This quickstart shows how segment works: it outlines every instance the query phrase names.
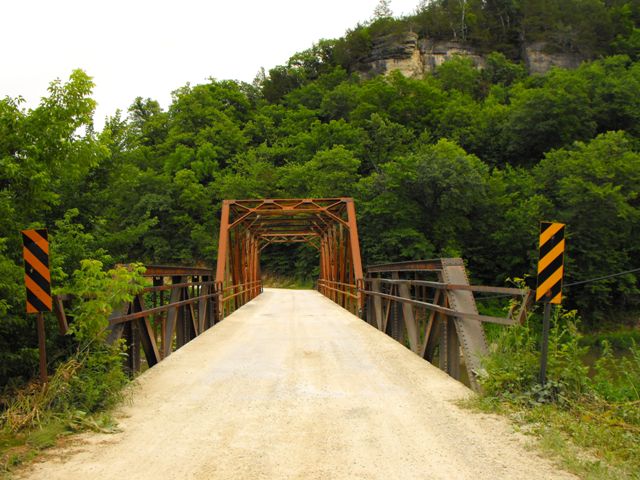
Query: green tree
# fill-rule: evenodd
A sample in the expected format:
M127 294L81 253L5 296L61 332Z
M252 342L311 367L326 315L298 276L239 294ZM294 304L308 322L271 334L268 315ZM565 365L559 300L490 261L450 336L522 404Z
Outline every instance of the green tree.
M379 1L373 12L373 19L376 20L388 18L393 18L393 13L390 7L390 0L379 0Z
M636 266L640 253L639 243L628 239L636 238L640 230L640 206L637 201L640 190L640 154L634 151L630 141L623 132L608 132L587 143L579 143L547 154L544 159L533 171L540 193L550 200L552 206L545 212L549 220L557 220L567 224L568 242L566 266L566 277L568 282L587 279L631 269ZM633 274L587 285L576 292L569 291L570 297L591 320L603 314L602 305L624 305L639 293L637 279Z

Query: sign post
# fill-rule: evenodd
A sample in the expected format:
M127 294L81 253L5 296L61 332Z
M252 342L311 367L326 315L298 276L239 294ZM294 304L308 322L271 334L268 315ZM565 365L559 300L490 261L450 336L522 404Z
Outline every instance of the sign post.
M40 378L42 382L47 382L47 372L44 312L52 310L51 281L49 267L49 243L46 229L31 229L22 231L23 243L23 255L25 268L26 304L26 314L36 313L40 363Z
M543 326L542 337L541 354L540 367L540 373L539 377L541 385L544 386L546 382L546 375L548 355L548 349L549 335L550 323L551 303L545 299L544 304Z
M546 382L546 375L551 308L551 304L561 304L562 298L562 284L564 271L565 225L560 223L541 222L539 242L539 260L537 272L536 302L542 300L544 304L543 329L541 352L540 382L543 387Z

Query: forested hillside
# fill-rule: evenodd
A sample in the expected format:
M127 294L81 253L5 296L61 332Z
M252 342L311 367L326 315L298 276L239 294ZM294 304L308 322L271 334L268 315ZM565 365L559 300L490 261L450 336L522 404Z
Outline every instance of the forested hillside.
M33 324L25 318L20 228L49 227L54 286L62 287L83 258L99 259L106 266L121 262L212 265L216 257L218 217L222 198L355 196L364 263L462 255L476 281L497 284L532 273L537 259L536 242L540 219L568 223L567 282L572 282L640 267L640 46L638 1L574 0L567 2L429 2L417 16L399 20L382 16L334 41L322 41L248 84L215 78L201 85L187 85L174 90L172 104L164 111L155 99L135 98L128 112L114 113L101 132L93 129L92 79L85 71L74 71L66 82L54 81L37 109L23 109L20 99L4 98L0 105L0 384L17 375L29 375L37 363ZM488 51L486 69L479 70L463 57L447 62L425 79L408 79L397 73L364 81L355 72L373 36L417 24L430 36L450 35L447 25L466 41L481 44ZM640 299L637 276L630 274L567 291L569 306L575 306L590 322L637 308ZM575 70L554 69L544 76L529 76L516 58L522 31L568 48L589 46L589 55L601 56ZM267 269L299 276L313 276L316 260L312 251L299 248L294 255L269 254ZM453 4L467 4L466 23L459 27L445 15ZM558 29L570 36L571 41L556 36ZM546 8L563 3L562 10Z
M398 19L391 16L390 1L382 0L374 13L375 22L355 28L337 42L336 58L345 67L367 57L371 39L383 34L412 31L425 38L461 42L485 52L498 51L513 59L520 59L524 46L536 42L543 42L549 52L572 52L587 57L620 53L635 55L640 44L640 32L637 27L640 16L640 3L636 0L428 0L421 1L414 14Z

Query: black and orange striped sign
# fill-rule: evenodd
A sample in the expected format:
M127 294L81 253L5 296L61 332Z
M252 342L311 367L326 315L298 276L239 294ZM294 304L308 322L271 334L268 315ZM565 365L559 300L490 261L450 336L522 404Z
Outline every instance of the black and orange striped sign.
M26 307L27 313L36 313L52 310L52 301L50 283L49 258L49 246L47 230L45 229L22 230L23 242L23 253L25 268L25 282L27 294L27 300Z
M536 301L543 300L547 300L553 304L560 304L562 300L562 285L564 270L565 228L565 224L559 223L541 222L539 245L539 257L536 296Z

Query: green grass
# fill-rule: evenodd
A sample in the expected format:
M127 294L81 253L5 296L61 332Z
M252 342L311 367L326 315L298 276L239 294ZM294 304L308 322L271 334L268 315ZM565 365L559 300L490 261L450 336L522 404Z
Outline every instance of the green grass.
M111 412L105 411L93 414L87 414L79 411L55 415L48 415L42 418L38 423L16 431L5 425L0 431L0 478L9 478L15 467L29 462L38 456L41 451L58 445L61 439L74 433L89 430L104 433L113 433L117 431L117 425Z
M611 331L584 333L580 341L580 344L592 348L599 348L603 341L608 342L615 351L625 351L630 349L635 342L636 345L640 345L640 330L637 328L628 328L630 327Z
M40 451L56 445L59 438L71 432L63 422L59 421L51 421L38 428L28 431L15 433L6 428L0 432L0 474L8 478L13 469L36 458Z
M582 404L574 404L565 409L553 404L539 405L528 407L514 403L498 401L494 398L476 397L463 403L465 407L490 413L495 413L508 417L521 432L532 436L536 445L541 452L560 466L584 479L595 480L628 480L640 478L640 431L633 426L612 425L596 406L589 407Z
M640 479L640 342L634 341L638 331L628 328L583 335L579 328L580 322L575 311L554 308L551 323L546 387L540 387L538 376L540 361L540 320L538 315L530 315L524 325L515 325L507 328L490 325L486 332L490 345L479 379L484 392L478 397L464 404L468 407L504 415L510 418L519 430L532 436L542 454L552 459L563 468L585 479Z
M274 275L269 274L262 277L263 286L267 288L280 288L293 289L308 290L314 288L314 282L311 278L304 279Z

